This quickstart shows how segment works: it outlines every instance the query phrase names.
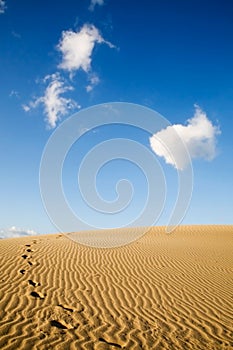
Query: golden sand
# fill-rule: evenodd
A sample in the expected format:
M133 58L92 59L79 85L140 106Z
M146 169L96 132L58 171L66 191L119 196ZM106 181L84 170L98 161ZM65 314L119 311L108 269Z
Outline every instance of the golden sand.
M79 244L60 234L0 240L0 349L36 349L40 350L99 349L175 349L206 349L233 349L233 226L182 226L170 235L166 234L163 227L151 228L148 233L137 241L124 247L108 249L87 247Z

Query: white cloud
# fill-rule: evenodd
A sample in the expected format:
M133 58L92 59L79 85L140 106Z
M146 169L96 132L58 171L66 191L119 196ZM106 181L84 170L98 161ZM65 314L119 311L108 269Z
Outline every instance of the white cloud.
M95 86L99 84L100 80L98 76L96 74L92 74L89 78L89 83L86 87L86 91L88 92L92 91Z
M216 155L216 136L221 133L219 127L213 125L211 121L208 118L205 112L201 110L199 106L195 105L195 113L193 118L187 120L187 125L176 124L168 127L158 132L151 137L150 138L150 145L153 151L159 156L164 158L167 163L172 165L176 168L182 170L186 167L188 160L182 146L176 141L177 139L176 132L180 137L186 146L191 158L202 158L208 160L212 160ZM171 154L169 151L170 148Z
M104 4L104 0L91 0L91 5L90 3L89 10L92 11L93 11L96 5L102 6Z
M73 73L79 69L83 69L87 74L91 68L92 56L93 50L96 44L104 43L113 48L114 46L110 43L104 40L99 31L94 25L85 24L78 33L70 30L62 32L62 37L57 47L57 48L62 54L62 61L59 66L60 69L66 70L71 73Z
M0 238L12 238L26 236L33 236L39 234L33 230L32 230L17 228L14 226L10 227L12 228L5 229L1 229L0 232Z
M20 97L20 96L19 92L15 90L11 90L10 95L9 93L9 97L15 97L19 99Z
M0 0L0 14L5 12L6 8L6 2L4 0Z
M59 42L56 49L61 52L61 62L57 67L68 73L71 80L76 71L81 70L85 72L87 77L86 90L88 92L92 91L95 86L99 84L100 80L98 76L91 69L93 51L97 43L98 44L105 44L112 48L116 47L104 39L97 28L93 25L85 23L79 31L75 32L71 30L63 31ZM43 106L47 122L50 127L54 128L59 120L68 113L69 110L80 107L74 100L64 97L63 94L74 89L72 87L67 85L62 77L62 71L46 76L42 82L48 84L43 96L38 97L26 104L22 104L22 108L26 113L39 106ZM99 5L103 3L100 0Z
M25 112L29 112L31 108L27 105L23 104L22 103L22 108Z
M17 39L21 39L21 35L13 30L11 33L13 37L15 37Z
M37 98L32 101L27 105L22 105L22 108L27 112L34 108L38 107L39 105L43 105L44 111L48 125L53 128L56 126L57 121L61 119L61 117L67 114L69 110L76 108L81 108L76 102L71 99L60 96L68 91L73 90L72 86L65 86L64 82L58 73L50 75L46 76L43 81L45 82L50 81L45 91L44 96Z

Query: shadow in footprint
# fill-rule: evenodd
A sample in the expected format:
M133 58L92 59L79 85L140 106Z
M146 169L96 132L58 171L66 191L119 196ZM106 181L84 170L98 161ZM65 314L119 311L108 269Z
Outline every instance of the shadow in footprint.
M67 311L71 312L75 311L71 308L67 307L60 304L58 306L62 308Z
M50 322L51 326L61 329L67 329L67 327L58 321L54 320L51 320Z
M21 274L25 274L26 270L25 269L21 269L20 272Z
M102 342L103 342L111 346L114 346L118 348L122 348L122 346L116 343L106 341L104 338L99 338L99 341Z
M24 245L27 247L28 247L32 246L29 244Z
M33 291L34 292L32 292L29 294L35 298L44 299L44 296L41 294Z
M39 286L40 286L40 283L39 282L35 282L31 280L28 280L28 283L34 287Z
M28 257L25 253L23 256L22 254L22 258L25 259Z
M33 252L33 250L29 248L30 249L26 249L27 252Z

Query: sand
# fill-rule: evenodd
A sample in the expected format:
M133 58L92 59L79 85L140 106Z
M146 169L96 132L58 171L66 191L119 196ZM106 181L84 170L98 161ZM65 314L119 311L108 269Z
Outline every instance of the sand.
M233 349L233 226L182 226L170 235L165 234L164 227L155 227L137 241L124 247L108 249L92 248L81 245L60 234L18 238L0 240L0 349L36 349L40 350L51 349L67 350L72 349L190 349Z

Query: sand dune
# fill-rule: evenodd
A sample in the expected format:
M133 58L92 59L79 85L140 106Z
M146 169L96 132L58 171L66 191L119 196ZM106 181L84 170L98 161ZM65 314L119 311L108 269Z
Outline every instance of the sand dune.
M124 247L108 249L87 247L77 243L60 234L51 235L0 240L0 282L0 349L46 350L53 349L63 350L74 349L184 349L209 349L213 350L233 348L233 226L182 226L170 235L165 234L165 227L151 228L148 233L137 241Z

